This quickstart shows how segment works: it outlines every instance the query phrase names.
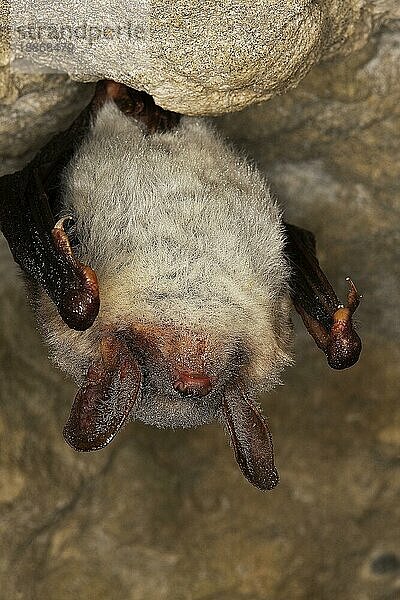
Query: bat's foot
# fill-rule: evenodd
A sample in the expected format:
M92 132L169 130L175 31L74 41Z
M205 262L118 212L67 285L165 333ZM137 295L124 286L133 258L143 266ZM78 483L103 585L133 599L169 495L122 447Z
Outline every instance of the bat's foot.
M57 222L52 231L52 236L56 249L69 263L75 272L76 278L73 284L69 290L64 290L62 295L57 303L58 310L65 323L73 329L81 331L90 327L93 323L98 313L100 305L98 283L96 274L93 269L77 260L73 253L67 233L65 232L64 225L66 221L71 220L71 217L64 217Z
M362 296L358 294L357 288L351 279L348 276L345 280L349 282L350 287L347 300L347 306L340 306L333 315L333 323L325 351L327 356L328 364L335 369L344 369L349 367L356 363L359 357L361 350L361 341L358 335L353 328L352 317L360 302Z

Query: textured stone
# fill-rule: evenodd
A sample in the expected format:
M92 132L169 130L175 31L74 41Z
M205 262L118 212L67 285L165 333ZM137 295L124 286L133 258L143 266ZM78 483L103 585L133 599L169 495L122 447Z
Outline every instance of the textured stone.
M0 101L4 100L6 98L10 98L10 71L8 67L6 68L0 68ZM15 100L15 98L12 99Z
M217 114L237 109L284 92L297 84L313 65L323 59L346 54L362 47L381 23L392 23L400 17L397 0L243 0L239 2L232 0L222 3L187 0L136 2L119 0L111 6L108 0L81 3L69 0L53 4L43 0L15 0L11 5L11 24L14 28L13 47L19 56L27 56L44 65L67 72L75 79L83 81L111 78L150 93L162 107L188 114ZM15 31L26 22L37 24L30 33L27 29Z
M7 67L0 69L0 150L1 154L0 175L16 170L22 163L26 163L32 158L39 148L43 146L54 133L71 123L75 116L88 102L93 92L93 86L78 84L70 81L66 75L11 70ZM3 86L7 86L7 96L1 100L1 93Z
M400 447L400 424L395 425L390 425L384 428L379 432L378 437L379 440L385 443Z
M184 431L159 430L131 423L108 449L88 455L76 454L62 441L61 432L75 389L49 363L35 327L16 268L3 243L0 256L0 488L5 501L0 504L0 587L3 598L53 600L88 599L171 600L393 600L399 597L400 517L399 422L399 237L400 66L398 33L387 31L346 60L317 67L290 94L215 120L216 125L251 157L269 177L289 219L316 232L321 261L338 291L345 295L345 276L351 273L364 295L358 314L364 347L359 364L340 374L331 370L297 319L297 366L284 374L284 385L261 400L271 423L281 484L265 495L248 485L237 469L225 436L217 425ZM25 81L20 101L35 91ZM5 152L9 154L9 142L4 135ZM25 152L32 141L25 137Z

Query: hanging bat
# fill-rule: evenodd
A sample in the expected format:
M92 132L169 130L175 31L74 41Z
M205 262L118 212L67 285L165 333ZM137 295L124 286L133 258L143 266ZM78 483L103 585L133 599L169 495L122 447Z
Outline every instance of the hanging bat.
M352 281L346 306L341 305L317 261L313 234L285 223L263 177L222 140L206 120L181 116L157 107L151 97L111 81L99 82L93 99L68 130L54 137L23 170L0 179L0 224L15 260L25 273L41 327L49 345L53 361L77 382L79 389L63 432L65 439L77 452L104 448L128 421L137 419L157 427L192 427L219 420L228 432L237 462L247 480L262 490L272 489L278 482L270 431L255 399L276 384L284 367L292 363L292 329L290 314L292 302L318 345L326 354L329 365L338 370L356 363L362 346L351 320L360 298Z

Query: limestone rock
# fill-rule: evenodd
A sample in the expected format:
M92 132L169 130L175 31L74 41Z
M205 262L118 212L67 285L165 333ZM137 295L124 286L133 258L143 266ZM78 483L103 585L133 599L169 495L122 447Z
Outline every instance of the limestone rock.
M93 93L93 86L74 83L66 75L12 70L8 67L4 67L0 72L0 176L6 173L13 172L29 161L37 151L41 147L59 130L68 126L87 103ZM4 89L5 98L1 98L1 94Z
M362 47L380 24L393 22L400 17L400 10L395 0L247 0L218 3L201 0L157 0L150 3L119 0L110 7L108 0L101 0L79 3L69 0L54 4L39 0L32 3L25 0L12 0L10 13L12 47L18 56L26 56L43 65L67 72L75 79L86 82L108 77L150 93L162 107L188 114L218 114L235 110L284 92L297 84L313 65L325 58L346 54Z

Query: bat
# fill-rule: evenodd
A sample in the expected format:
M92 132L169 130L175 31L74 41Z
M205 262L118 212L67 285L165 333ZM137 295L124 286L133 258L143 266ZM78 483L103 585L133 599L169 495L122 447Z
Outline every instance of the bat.
M261 490L271 490L279 481L268 422L257 404L258 395L278 384L282 370L293 362L291 306L296 308L319 348L323 350L331 367L342 370L357 362L362 346L351 320L361 298L351 280L347 304L342 306L317 260L314 235L286 222L262 175L231 148L205 119L182 116L156 106L150 96L109 80L98 82L92 101L67 130L54 137L22 171L0 178L0 224L14 258L25 275L41 329L47 341L53 361L74 379L79 388L63 432L66 442L77 451L93 451L107 446L126 423L135 419L156 427L193 427L218 420L228 433L237 463L247 480Z

